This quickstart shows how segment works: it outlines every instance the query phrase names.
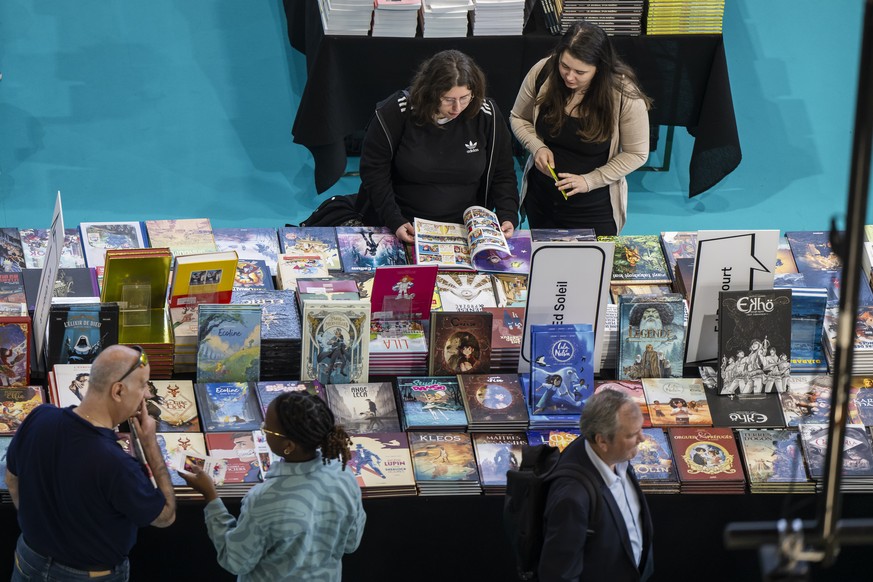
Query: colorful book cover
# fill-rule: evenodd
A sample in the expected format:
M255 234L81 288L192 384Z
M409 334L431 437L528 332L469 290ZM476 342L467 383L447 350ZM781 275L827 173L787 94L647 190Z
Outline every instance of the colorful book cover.
M855 425L846 425L843 442L842 461L842 476L847 477L873 477L873 452L867 432L863 426ZM826 456L829 437L829 426L820 424L801 424L799 428L801 441L810 476L814 479L819 480L823 479L825 475Z
M97 281L96 270L92 268L80 267L82 268L62 268L58 270L56 280L52 290L52 297L67 298L93 298L99 300L100 292ZM27 268L22 270L22 274L27 305L30 310L34 309L43 270Z
M367 300L349 301L307 301L304 306L303 317L301 380L317 380L325 385L364 382L368 379L369 365L370 304Z
M430 346L428 374L432 376L466 373L485 373L490 369L491 355L491 335L492 321L490 313L448 312L432 312L430 326Z
M428 349L423 325L420 321L407 320L391 321L371 321L370 345L369 350L371 354L378 353L409 357L412 353L426 353Z
M526 274L530 272L531 238L530 231L524 230L515 230L513 236L505 240L510 250L510 254L492 249L488 249L476 254L472 259L473 266L477 271L486 272L494 272L516 274Z
M234 251L240 259L265 260L271 271L273 276L277 276L277 264L279 252L279 246L276 228L248 228L233 227L229 228L213 228L213 234L218 251Z
M204 432L211 432L250 431L259 429L262 418L253 383L245 382L215 382L213 383L195 383L195 391L201 422Z
M624 284L620 285L610 285L610 292L613 302L617 303L622 295L636 296L643 295L666 295L672 293L672 286L663 284L654 285L646 284L631 284L627 285Z
M379 266L407 264L404 248L402 244L388 228L382 227L336 227L337 243L344 272L373 271Z
M637 446L637 453L631 461L631 465L638 480L643 481L678 481L671 448L666 434L662 428L647 428L642 431L643 441Z
M165 462L168 467L173 486L187 486L187 482L179 475L175 468L173 463L180 455L188 452L202 456L206 456L205 436L201 433L156 433L157 441Z
M0 272L0 302L7 303L26 303L26 296L23 277L20 269L16 272Z
M456 376L434 376L420 377L402 376L397 378L397 387L405 430L424 428L449 427L467 427L467 418L459 385Z
M263 290L252 289L234 291L231 304L261 306L261 326L260 335L261 341L280 339L300 339L302 333L300 316L296 306L295 292L291 290Z
M643 418L643 428L650 428L652 425L649 411L645 396L645 393L642 385L642 381L638 380L612 381L614 380L597 380L595 383L595 393L608 389L616 390L624 393L628 395L639 405Z
M824 318L828 299L826 289L792 288L791 317L791 349L790 368L793 373L800 374L805 374L827 372L827 363L822 344L822 337L824 326Z
M829 423L832 392L832 377L826 373L817 375L794 375L789 378L787 390L780 395L785 423L790 427L806 424L825 424ZM849 414L847 423L860 425L861 421L853 399L849 400Z
M492 281L494 286L497 305L498 308L525 308L527 304L527 275L515 274L496 273L492 275Z
M60 408L71 406L78 406L86 395L89 388L91 363L86 364L55 364L52 368L53 388L50 396L51 402Z
M275 288L270 269L266 261L258 259L238 259L236 271L234 279L234 291L241 289L254 289L271 290Z
M133 221L104 223L88 222L80 222L79 229L80 237L85 255L86 265L90 267L103 267L105 259L105 252L110 249L122 249L143 248L147 246L141 223Z
M736 441L732 429L724 428L672 427L668 431L670 442L680 481L745 481Z
M525 433L474 433L472 438L480 476L480 481L483 486L500 487L506 485L507 479L506 474L509 469L517 470L521 464L522 452L522 447L529 445Z
M599 236L598 241L615 242L615 251L613 261L612 282L617 283L637 283L670 284L672 280L661 247L659 235L620 235L618 236Z
M490 274L442 272L437 275L436 284L442 305L442 311L482 311L487 307L497 307L497 302Z
M594 394L594 384L592 360L593 346L593 332L591 326L586 324L567 324L563 325L531 325L531 385L530 406L533 414L577 414L581 412L588 397Z
M841 263L837 254L833 251L830 241L830 233L825 231L790 231L785 233L785 237L788 241L798 272L805 273L815 271L837 271L841 269Z
M285 392L302 392L320 397L327 404L327 398L324 387L317 381L295 381L289 380L287 381L258 381L255 386L257 396L263 415L266 416L266 412L269 405L276 397Z
M319 278L328 277L329 273L322 257L316 254L304 255L294 255L280 254L278 261L277 281L279 288L289 290L297 288L296 281L301 278Z
M527 406L524 397L518 374L460 374L458 378L469 420L471 424L493 424L521 422L526 423L529 419Z
M511 349L516 350L520 349L522 338L525 309L524 307L508 308L501 308L486 308L482 311L492 314L492 328L491 341L493 350L502 349Z
M471 437L468 433L448 432L408 432L409 445L412 458L416 482L441 481L458 481L479 482L479 477Z
M797 429L773 429L767 430L739 429L737 433L743 453L743 460L750 484L765 483L807 482L808 478L804 463L799 435Z
M329 271L338 271L343 269L340 261L336 231L334 227L284 227L278 229L280 248L281 254L296 255L318 254L322 256Z
M44 267L46 253L48 245L49 229L36 229L30 228L19 230L26 268L40 269ZM86 267L85 259L78 230L74 229L65 229L64 242L60 255L60 268L65 269L82 268Z
M659 237L663 253L667 263L668 268L668 272L672 277L676 271L677 260L681 258L694 259L696 255L697 235L696 231L685 232L681 231L671 231L669 232L661 232Z
M0 435L13 435L21 424L33 409L45 402L41 386L11 386L5 385L0 388L0 402L2 402L2 412L0 412Z
M596 241L596 234L594 229L586 228L578 228L574 229L530 229L531 237L533 241L550 242L573 242Z
M574 440L579 437L581 433L579 429L555 429L533 430L527 431L528 442L529 446L547 445L555 447L562 451Z
M780 243L777 249L776 275L799 273L789 244L786 238L785 242L780 242Z
M719 294L719 318L718 327L719 349L718 386L720 394L757 394L784 391L790 372L791 335L792 331L791 289L768 289L770 290L724 291Z
M260 356L262 307L258 305L235 305L205 304L198 307L198 321L197 382L253 382L259 380L260 370Z
M376 382L374 383L339 384L326 384L325 389L329 407L334 414L337 424L344 426L347 432L356 434L389 433L401 431L400 423L392 385L390 382Z
M153 379L148 382L149 392L146 398L147 412L155 419L157 426L157 432L201 432L193 383L191 380L157 380Z
M213 432L205 435L207 449L210 456L216 458L225 460L227 464L225 476L225 484L236 483L257 483L262 480L260 462L255 445L255 437L251 431L239 431L237 432Z
M405 488L414 489L415 482L414 473L407 435L403 432L350 435L352 443L350 460L348 464L361 488Z
M117 303L52 305L49 312L47 346L47 363L49 367L55 364L76 363L91 363L105 347L118 343L119 323L119 311Z
M32 323L30 317L10 316L0 317L0 387L27 387L30 383L30 369L31 357L30 348L32 341Z
M643 378L642 383L646 398L653 427L662 427L696 425L710 426L712 422L704 387L701 378L685 378L651 379Z
M0 269L4 272L17 272L26 267L26 263L23 249L19 229L11 227L0 228Z
M389 319L405 319L420 320L429 318L432 304L433 291L437 275L437 267L433 265L390 265L377 267L375 273L370 301L371 305L371 316L372 320Z
M620 295L618 305L619 328L618 341L618 380L632 380L644 378L658 378L681 377L683 373L683 363L685 348L685 326L684 321L685 305L683 297L677 293L666 295L642 295L636 296Z
M866 426L873 426L873 376L868 376L855 376L851 378L850 383L852 389L851 394L852 403L857 411L860 422Z
M144 223L151 247L164 247L169 248L173 256L214 252L217 250L210 220L206 218L193 218L189 219L170 219L146 220Z
M229 303L232 295L238 259L234 251L177 256L174 260L173 278L169 294L170 298L169 307L174 308L203 303Z

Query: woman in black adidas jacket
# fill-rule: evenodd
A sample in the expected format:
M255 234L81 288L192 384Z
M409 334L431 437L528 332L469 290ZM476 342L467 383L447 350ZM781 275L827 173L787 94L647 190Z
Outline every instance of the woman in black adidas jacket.
M485 97L485 79L483 73L471 58L455 49L438 53L423 63L416 75L409 91L399 91L378 104L363 141L360 165L361 186L358 203L364 206L365 224L388 226L402 242L413 242L413 218L418 218L463 224L462 212L473 204L495 210L505 236L510 236L518 222L518 201L517 180L513 165L508 127L494 102Z

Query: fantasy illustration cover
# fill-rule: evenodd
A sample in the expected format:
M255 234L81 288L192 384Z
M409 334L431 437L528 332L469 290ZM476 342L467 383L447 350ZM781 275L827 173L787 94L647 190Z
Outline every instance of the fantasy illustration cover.
M858 414L859 422L866 426L873 426L873 376L866 376L853 376L850 380L850 406L853 405Z
M724 291L719 294L719 315L718 328L719 350L718 386L721 395L736 394L740 395L784 392L791 372L790 365L792 325L791 289L768 289L770 290Z
M668 430L672 451L681 481L745 481L733 431L729 428L674 427Z
M643 441L638 446L637 454L631 461L631 465L638 480L643 481L676 481L677 477L670 445L664 430L660 428L648 428L643 430Z
M436 287L439 293L443 311L454 311L477 312L487 307L497 307L497 302L491 276L485 273L455 273L441 272L437 274Z
M301 337L302 331L300 317L295 302L295 291L289 290L251 289L247 290L234 290L231 303L241 305L255 305L261 307L261 325L260 334L261 340L288 339L297 339Z
M343 269L340 261L336 231L334 227L283 227L278 229L280 249L283 254L301 255L314 253L322 256L329 271L339 271Z
M0 386L27 386L30 382L30 352L32 325L30 317L10 316L0 317Z
M317 381L289 381L260 381L256 383L256 393L262 412L266 417L266 412L269 405L276 397L285 392L302 392L320 397L327 404L327 399L324 387Z
M433 265L393 265L376 268L370 300L372 319L403 319L420 320L429 318L431 310L434 286L437 275L437 267Z
M695 231L684 232L680 231L673 231L671 232L661 232L659 237L668 268L668 273L672 276L675 272L677 260L681 258L694 259L696 254L697 232Z
M174 256L213 252L217 251L210 220L206 218L187 218L185 219L169 219L147 220L143 222L149 239L149 247L168 247Z
M239 431L250 431L258 429L263 419L252 382L226 382L224 383L195 383L195 395L200 413L201 423L205 432Z
M146 246L140 222L129 221L127 222L104 223L84 222L80 223L79 230L86 261L87 267L99 267L104 265L104 258L106 250L110 249L133 248L142 248Z
M47 345L47 366L61 363L90 364L105 347L118 343L119 311L117 303L94 304L56 304L51 306L49 314Z
M23 277L20 268L18 272L0 272L0 302L7 303L26 303L26 296Z
M530 406L533 414L576 414L581 413L585 402L594 392L593 368L592 361L594 335L591 324L567 324L565 325L531 325L531 385Z
M49 229L19 229L26 268L44 268L45 256L48 245ZM65 229L64 244L60 254L60 268L84 268L86 265L78 229Z
M529 445L525 433L474 433L472 437L480 475L480 482L484 487L505 486L507 481L506 472L511 469L517 470L521 464L522 452L522 447Z
M225 483L257 483L262 480L260 462L255 445L255 438L252 431L240 431L236 432L225 432L209 433L205 435L206 444L210 457L226 460L227 467L225 475Z
M595 393L608 389L616 390L627 394L638 404L643 415L643 428L648 428L652 426L649 412L641 380L626 380L622 381L600 380L595 382Z
M409 432L408 435L416 482L429 481L460 481L479 482L479 476L470 434L454 432Z
M500 273L491 275L495 290L497 306L501 308L511 308L516 307L525 308L527 304L527 276L520 274L511 274Z
M2 386L0 390L0 402L2 402L2 409L0 409L0 435L12 435L32 410L45 402L42 391L41 386L24 386L16 387Z
M790 231L785 233L785 237L788 241L798 271L802 273L813 271L839 271L842 267L839 258L832 248L830 241L830 233L825 231Z
M492 349L508 349L519 350L521 345L525 312L526 308L522 307L508 308L501 308L485 308L484 311L492 315Z
M510 254L491 249L482 251L473 257L472 262L476 270L483 272L497 272L504 273L527 274L530 270L531 240L530 231L518 229L514 231L513 236L505 240L510 250Z
M173 465L173 460L186 452L190 452L204 456L206 455L205 436L201 433L161 433L156 433L157 441L165 462L167 464L171 480L174 486L187 486L187 482L178 474Z
M750 483L785 482L806 482L808 479L801 450L799 434L796 429L757 430L753 429L741 429L737 431L743 452L745 467Z
M407 434L402 432L359 435L355 434L351 435L351 457L348 464L361 488L408 488L414 493L415 479Z
M251 289L271 290L275 288L270 268L266 261L258 259L239 259L237 265L234 281L233 291Z
M463 312L431 312L429 348L430 346L428 374L433 376L442 375L484 373L490 369L491 355L491 335L492 321L491 314L486 312L471 313Z
M301 380L317 380L324 385L363 382L368 380L369 359L370 305L367 300L347 301L306 301L303 311L303 319Z
M555 429L531 430L527 431L528 443L530 446L547 445L555 447L562 451L574 440L579 437L581 433L579 429L568 429L561 430Z
M701 378L644 379L642 381L653 427L662 427L692 425L699 425L710 426L712 422L704 387Z
M26 265L19 229L11 227L0 228L0 271L7 272L20 272Z
M253 382L259 380L262 309L260 305L250 305L204 304L199 306L198 319L197 382Z
M796 374L806 374L827 372L827 365L822 344L822 337L825 313L827 306L827 292L823 289L792 288L791 302L791 371Z
M201 432L193 384L192 380L148 380L149 392L146 396L146 403L148 414L155 419L157 426L157 432Z
M684 299L680 294L671 294L664 295L639 295L635 296L621 295L618 302L619 321L617 374L619 380L632 380L644 378L656 378L681 377L683 373L683 361L685 349Z
M235 251L240 259L259 259L265 261L275 277L277 273L277 263L279 252L279 247L276 228L246 228L232 227L230 228L213 228L213 234L218 251Z
M443 427L462 428L467 426L467 419L458 382L456 376L435 376L419 377L403 376L397 378L397 384L405 430L432 427Z
M342 424L348 433L363 434L391 432L401 431L397 407L391 382L376 382L374 383L337 384L326 384L325 389L329 407L334 414L337 424Z
M344 272L372 271L381 266L407 264L406 257L402 244L387 227L336 227L337 241L340 256Z
M661 247L658 235L621 235L617 236L597 236L598 241L615 242L615 250L613 262L612 281L616 283L664 283L669 285L672 281Z
M831 398L832 378L828 373L818 375L794 375L789 378L787 390L780 394L784 419L787 426L791 427L806 424L825 424L829 423ZM855 407L855 402L850 397L849 406L849 413L847 422L851 424L860 424L861 420Z
M873 453L868 435L863 426L855 425L846 425L844 434L842 458L842 475L846 477L868 477L873 476ZM818 481L824 478L825 466L828 442L828 426L820 424L804 424L799 427L801 441L810 476Z
M529 417L518 374L460 374L458 378L468 415L471 424L483 423L488 424L512 422L526 422Z

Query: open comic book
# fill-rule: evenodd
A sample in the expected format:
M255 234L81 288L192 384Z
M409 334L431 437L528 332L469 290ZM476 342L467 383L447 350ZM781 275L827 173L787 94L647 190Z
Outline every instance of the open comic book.
M414 219L415 237L415 252L416 264L437 265L440 269L459 270L475 270L474 261L476 256L487 251L493 251L508 256L512 254L497 218L496 214L481 206L471 206L463 212L464 224L445 223L418 218Z

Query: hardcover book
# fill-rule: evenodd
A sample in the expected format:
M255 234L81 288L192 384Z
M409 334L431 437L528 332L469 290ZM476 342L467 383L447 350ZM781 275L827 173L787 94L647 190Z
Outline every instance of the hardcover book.
M0 302L5 303L26 303L26 296L23 277L20 269L16 272L0 272Z
M500 265L502 259L510 259L512 253L497 218L496 214L478 205L466 209L463 214L464 224L447 223L418 218L414 218L416 263L423 265L436 265L442 269L455 270L475 270L474 260L481 254L491 250L493 254L482 260L494 270Z
M252 431L258 429L263 419L255 393L253 383L243 382L216 382L214 383L195 383L195 391L201 422L204 432Z
M393 265L377 267L375 273L370 301L371 305L371 319L376 320L408 319L420 320L429 318L432 304L433 291L437 275L437 267L433 265Z
M586 228L578 228L576 229L530 229L532 241L551 242L573 242L596 241L596 234L594 229Z
M130 221L97 223L93 222L82 222L79 226L80 239L83 247L87 267L104 267L105 252L110 249L120 249L143 248L147 246L141 222Z
M169 306L175 308L205 303L229 303L232 295L238 259L234 251L177 256L174 260L173 279L169 293L170 297Z
M234 279L234 291L243 289L252 289L271 290L275 288L270 268L265 260L257 259L238 259L236 271Z
M527 304L527 275L513 274L498 273L491 276L494 285L497 305L500 308L525 308Z
M304 304L303 317L301 380L317 380L323 384L335 384L365 382L368 378L369 358L370 308L369 302L365 300L352 301L308 301Z
M827 372L827 364L822 343L822 337L824 326L824 319L828 298L826 289L792 288L791 305L791 349L790 368L793 373L804 374Z
M32 323L29 316L5 316L0 318L0 387L27 387L30 383L30 373L32 333ZM4 398L1 402L5 402L9 399Z
M40 269L44 267L46 250L48 246L49 229L19 229L20 237L26 268ZM60 253L60 269L86 268L85 259L79 234L78 229L64 229L64 244Z
M291 255L284 254L279 255L278 264L277 281L279 289L291 290L296 289L296 281L301 278L319 278L328 277L329 273L323 258L319 255L315 254L303 255Z
M490 274L457 273L441 273L437 274L436 285L442 305L441 311L481 311L487 307L497 307L497 302Z
M402 376L397 378L397 387L402 412L403 430L428 429L435 429L439 428L459 430L465 429L467 425L467 418L459 385L456 376L434 376L420 377Z
M741 429L737 431L742 450L745 468L751 486L764 483L806 483L808 478L804 463L799 435L797 429L760 430L750 429Z
M6 459L8 448L12 441L12 436L0 436L0 459ZM0 491L8 491L8 486L6 483L6 463L2 462L0 465Z
M351 455L348 466L352 471L360 487L365 490L370 488L399 490L415 494L415 482L414 473L407 435L403 432L360 435L351 435Z
M531 325L531 384L530 407L534 414L580 414L586 401L594 392L594 385L592 359L593 347L593 332L591 326L586 324L567 324L563 325Z
M101 302L117 302L121 312L144 311L150 309L160 309L166 306L168 286L172 260L168 247L143 249L111 249L106 251L101 291Z
M408 435L416 482L421 486L422 482L435 481L465 481L478 484L479 478L471 437L468 433L448 432L409 432Z
M595 382L595 394L607 389L617 390L630 396L639 406L643 416L643 428L648 428L652 426L650 414L641 380L633 380L617 381L601 380Z
M156 433L157 441L165 462L168 467L172 484L175 486L187 486L187 482L179 475L174 466L174 460L188 452L205 457L207 451L204 434L199 432L193 433Z
M513 236L505 240L509 249L509 254L493 249L486 250L476 255L473 259L473 265L476 270L483 272L489 272L513 274L528 274L530 269L531 241L530 230L514 230Z
M89 386L91 363L86 364L55 364L52 368L50 379L51 390L50 397L51 402L60 408L79 405L87 392Z
M149 415L153 417L157 424L157 432L201 432L193 383L191 380L148 380L149 392L146 397L146 404Z
M312 300L335 300L364 299L358 289L357 282L349 278L321 277L313 277L311 278L300 278L296 279L296 283L298 294L298 300L302 310L303 301Z
M485 373L490 369L491 353L491 335L492 319L490 313L442 312L433 312L431 316L429 349L430 347L428 374L432 376L447 375L462 373Z
M146 220L144 223L151 247L164 247L169 248L173 256L214 252L217 250L210 220L206 218L194 218L190 219L172 219Z
M520 349L522 338L523 323L525 316L525 308L521 307L515 308L501 308L485 308L483 311L492 315L492 333L491 337L492 345L492 349L509 349L516 350Z
M224 460L227 467L224 480L225 484L236 483L257 483L261 481L261 468L255 445L255 438L252 431L239 431L237 432L220 432L206 433L205 438L208 452L211 457Z
M384 227L336 227L337 243L344 272L374 271L378 267L388 265L400 265L407 264L403 247L401 243L389 229Z
M786 426L783 418L781 401L778 394L772 393L752 395L741 397L734 395L720 395L717 390L706 389L706 395L709 408L714 426L741 428L777 428Z
M757 394L784 391L790 373L791 331L791 290L782 289L743 291L724 291L720 293L718 330L720 363L718 370L718 386L720 394Z
M7 272L18 272L25 268L26 264L19 229L11 227L0 228L0 271Z
M519 379L517 374L459 374L458 378L471 429L475 426L481 427L497 424L503 425L520 423L522 427L526 426L529 418L526 404Z
M846 425L844 434L842 456L842 476L847 477L873 477L873 453L867 431L861 425ZM817 480L822 480L825 475L826 458L829 433L828 425L814 424L803 424L799 426L801 442L810 477Z
M555 429L531 430L527 431L528 442L529 446L547 445L555 447L562 451L573 441L580 436L580 430L578 429L565 429L561 430Z
M57 364L75 363L80 364L90 364L105 347L118 343L119 323L119 309L116 303L98 303L96 304L75 304L71 305L59 304L52 305L49 312L47 346L47 367Z
M231 304L242 305L261 306L261 324L260 335L261 341L279 339L299 339L302 333L300 317L296 307L295 294L294 290L234 290Z
M487 492L489 488L501 489L505 488L507 480L506 474L509 469L517 470L521 464L522 452L522 447L528 445L527 438L524 433L473 433L472 438L480 476L480 482Z
M653 284L671 284L672 280L662 251L658 235L646 235L626 236L599 236L597 241L614 242L616 246L613 261L612 282L618 284L644 283Z
M658 427L697 425L710 426L712 422L704 387L701 378L644 379L642 382L650 414L652 425Z
M52 297L65 298L92 298L95 302L99 301L100 292L97 281L96 269L83 267L81 268L62 268L57 271L57 277L52 289ZM35 269L27 268L22 270L22 275L27 305L29 310L34 310L43 269Z
M662 481L673 482L678 481L671 447L664 430L660 428L647 428L642 431L643 441L637 446L637 454L631 461L631 465L638 480L642 482L649 481Z
M234 251L240 259L264 260L270 269L273 276L277 275L277 263L279 251L279 247L276 228L246 228L232 227L230 228L214 228L213 233L218 251L223 252Z
M729 482L745 482L736 441L732 429L726 428L675 427L668 429L670 441L680 480L681 482L694 481Z
M342 265L340 261L336 231L334 227L284 227L278 229L278 233L281 253L291 255L302 255L317 254L322 256L329 271L342 271Z
M400 432L401 428L393 388L390 382L377 382L373 383L345 384L328 384L325 388L329 407L334 414L337 424L341 424L350 433L360 434Z
M673 277L676 271L677 260L681 258L689 259L693 260L696 254L697 235L696 231L687 232L677 231L671 232L660 232L660 240L663 253L666 260L669 274Z
M5 385L0 388L0 400L3 404L3 411L0 415L0 435L13 435L21 424L33 409L45 402L41 386L11 386ZM0 457L4 462L1 464L5 465L5 457Z
M327 404L327 398L324 387L318 381L289 381L258 381L255 386L257 397L260 404L261 410L265 418L267 409L272 401L281 394L285 392L302 392L320 397Z
M798 271L804 273L815 271L837 271L841 269L841 263L837 254L833 251L830 241L830 233L825 231L790 231L785 233L785 237L788 241Z
M850 381L852 390L850 394L851 401L850 406L853 404L857 412L860 423L866 426L873 426L873 376L853 376Z
M825 424L829 422L831 399L832 377L826 373L818 375L794 375L789 378L786 391L780 394L785 422L790 427L805 424ZM857 412L854 411L854 404L850 398L848 423L859 422Z
M260 367L261 324L262 310L261 305L241 305L203 304L198 309L197 382L254 382L259 380Z
M685 305L683 297L679 294L657 295L619 296L618 309L619 321L618 354L619 363L617 367L618 379L629 380L644 378L658 378L681 377L683 373L683 361L685 349L685 330L684 321Z

